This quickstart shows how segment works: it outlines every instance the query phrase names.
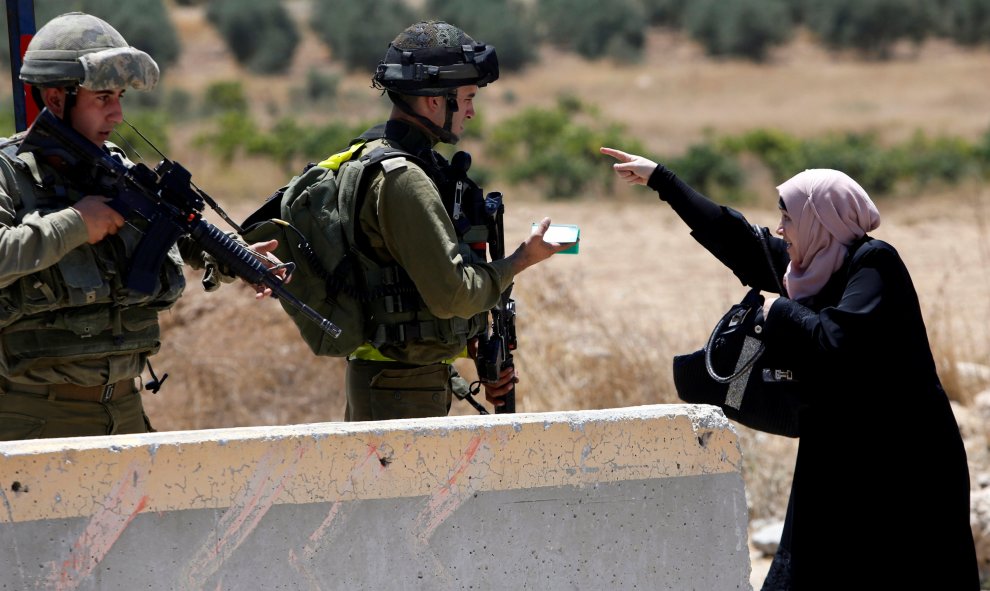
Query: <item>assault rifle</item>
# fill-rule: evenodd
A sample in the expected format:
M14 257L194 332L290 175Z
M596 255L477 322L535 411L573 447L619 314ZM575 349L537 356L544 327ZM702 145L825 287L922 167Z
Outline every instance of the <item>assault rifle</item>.
M476 362L479 379L483 382L493 383L497 381L503 369L514 366L512 353L517 347L515 324L515 303L511 296L512 284L501 294L498 304L490 312L492 318L491 329L480 336ZM491 192L485 196L485 207L489 222L489 247L492 260L502 259L505 253L503 220L504 208L501 193ZM513 386L503 398L505 405L495 407L496 414L515 413L515 387Z
M459 239L467 244L480 256L484 258L486 247L492 261L503 258L505 253L503 219L504 207L501 192L491 192L485 195L480 187L466 175L472 164L471 156L467 152L459 151L452 156L449 164L444 169L443 180L439 183L440 193ZM511 297L511 284L501 295L495 307L490 311L491 323L479 337L475 363L480 383L497 383L502 370L513 365L512 351L516 350L515 317L515 304ZM494 407L497 414L515 412L515 387L503 397L504 405ZM488 414L487 410L472 397L480 390L480 384L474 383L466 399L480 414Z
M281 277L258 259L257 255L202 218L204 203L216 204L211 198L192 183L190 171L165 157L153 170L141 163L129 166L90 141L45 108L37 117L24 138L17 153L30 152L54 162L70 182L88 194L110 197L109 205L130 222L143 220L143 235L128 264L125 287L141 293L154 293L160 270L168 251L181 236L187 235L234 275L249 283L268 287L274 295L297 308L335 338L342 332L338 327L288 292Z

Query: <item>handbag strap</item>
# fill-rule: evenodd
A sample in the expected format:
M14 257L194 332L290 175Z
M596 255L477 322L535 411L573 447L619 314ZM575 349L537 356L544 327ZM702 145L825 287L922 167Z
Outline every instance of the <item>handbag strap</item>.
M737 366L729 376L722 376L717 373L712 363L711 356L715 341L727 323L731 322L733 317L741 315L740 321L747 315L755 312L755 305L749 302L750 298L749 293L741 304L730 309L715 326L704 349L706 369L712 379L719 383L730 383L748 372L763 353L766 347L762 340L756 339L758 345L749 358L744 361L737 362ZM767 261L769 268L782 296L787 294L777 273L769 247L769 229L753 224L751 228L759 241ZM747 347L743 348L740 352L740 361Z
M766 349L762 341L758 341L758 346L751 356L743 362L737 362L737 366L729 376L722 376L717 373L712 364L711 356L716 338L722 331L724 326L735 316L741 313L749 314L754 312L754 308L740 308L733 306L716 325L712 332L704 349L705 366L708 373L712 379L719 383L728 383L735 380L752 368L755 363ZM740 359L743 352L740 351Z

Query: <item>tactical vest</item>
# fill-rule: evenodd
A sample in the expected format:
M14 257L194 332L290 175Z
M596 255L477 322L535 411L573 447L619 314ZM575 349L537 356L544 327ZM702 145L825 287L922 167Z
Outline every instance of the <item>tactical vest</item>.
M381 266L367 257L361 257L361 268L367 291L372 296L367 304L366 311L370 347L362 347L353 355L358 358L377 360L393 360L421 364L439 361L417 356L416 345L438 345L447 350L446 361L463 353L468 341L482 333L487 326L488 316L487 311L468 318L439 318L431 313L406 272L398 265ZM488 240L488 227L482 223L473 223L454 211L453 203L460 198L454 195L455 183L436 183L449 215L459 217L454 222L459 251L465 264L488 262L485 253ZM372 140L364 149L370 151L382 143ZM370 183L366 183L359 190L362 201ZM428 175L437 180L435 172L422 167Z
M0 290L0 345L8 376L23 374L37 364L49 366L78 359L91 359L110 354L155 353L161 344L157 312L170 308L179 297L185 285L179 249L173 244L160 271L158 284L152 294L137 293L124 287L128 262L142 236L138 223L130 219L115 235L109 235L97 244L85 244L74 249L52 266L20 278ZM9 226L14 226L35 215L43 215L62 209L84 196L56 179L44 177L42 185L36 185L31 169L38 167L31 154L17 156L15 142L0 149L0 171L14 208L14 218L1 220ZM9 218L10 212L0 210L0 217Z

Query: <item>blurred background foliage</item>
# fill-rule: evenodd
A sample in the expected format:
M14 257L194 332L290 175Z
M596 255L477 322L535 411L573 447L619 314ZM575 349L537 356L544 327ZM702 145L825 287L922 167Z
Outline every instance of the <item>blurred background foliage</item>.
M453 21L477 39L497 45L502 66L512 72L536 60L536 46L546 41L590 59L606 57L635 60L641 53L648 28L658 26L684 31L714 54L757 60L766 58L766 50L790 40L798 26L808 28L822 44L836 51L852 50L872 58L887 59L894 44L901 41L920 42L931 37L942 37L968 47L990 43L990 0L697 0L689 3L678 0L508 0L424 0L415 4L401 0L376 0L372 2L345 2L338 0L308 0L306 21L319 38L347 68L365 71L374 67L395 34L416 19L435 18ZM210 23L219 31L239 63L262 73L282 72L291 59L299 41L299 31L283 0L170 0L178 6L205 5ZM35 0L38 23L76 9L109 19L134 45L152 54L164 67L174 63L182 49L163 0ZM0 50L8 58L6 42Z
M206 12L207 19L219 31L238 62L254 72L262 74L282 73L291 65L293 55L299 42L299 35L294 22L280 0L209 1Z
M715 57L761 62L803 28L828 51L851 53L867 60L889 60L896 44L917 44L929 38L942 38L967 47L990 45L990 0L698 0L688 3L675 0L493 0L426 0L414 3L401 0L376 0L372 2L252 0L35 0L38 23L75 9L106 18L133 44L153 55L166 74L183 51L168 7L200 5L236 62L250 73L287 77L301 40L300 27L308 27L345 74L310 69L291 90L289 106L260 115L250 109L248 91L240 80L215 80L197 92L171 86L167 76L154 92L129 94L128 119L165 151L170 144L170 129L185 121L196 121L195 144L212 152L221 163L230 164L240 155L269 158L287 172L341 148L372 122L335 117L316 125L306 118L311 111L334 112L341 75L372 72L394 35L416 20L436 17L460 25L477 40L496 44L503 73L521 71L538 60L542 43L589 60L636 61L641 57L650 26L683 32ZM951 184L990 176L990 130L977 142L950 137L930 137L920 133L899 145L888 145L869 133L838 133L802 139L773 129L758 129L731 136L710 135L681 154L653 154L691 183L718 199L749 199L748 178L756 167L781 180L806 167L840 167L881 196L903 185ZM550 108L528 107L490 129L476 119L469 141L480 158L479 174L514 184L529 184L551 199L573 198L592 190L610 193L612 176L596 152L598 145L619 145L641 152L641 143L619 124L605 120L594 106L564 95ZM0 102L0 135L13 133L12 102L8 93ZM133 131L122 131L124 145L135 139ZM2 44L3 64L9 61L9 46Z

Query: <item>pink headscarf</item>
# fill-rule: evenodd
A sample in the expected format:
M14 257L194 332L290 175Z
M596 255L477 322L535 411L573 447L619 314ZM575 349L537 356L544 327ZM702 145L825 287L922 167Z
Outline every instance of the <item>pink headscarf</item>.
M822 289L833 273L842 266L849 245L880 224L879 212L864 189L844 172L827 169L810 169L798 174L777 187L785 208L793 222L796 233L793 238L797 248L785 273L784 281L789 297L795 299L817 294Z

